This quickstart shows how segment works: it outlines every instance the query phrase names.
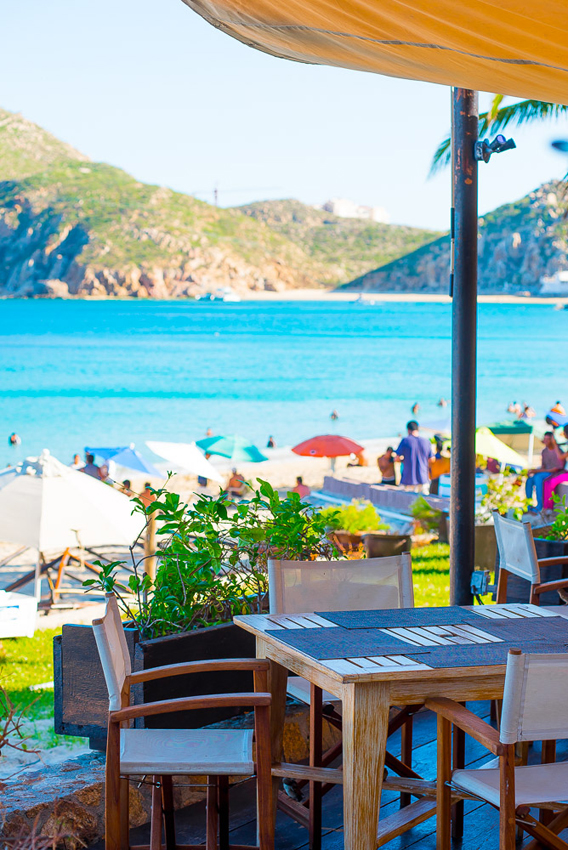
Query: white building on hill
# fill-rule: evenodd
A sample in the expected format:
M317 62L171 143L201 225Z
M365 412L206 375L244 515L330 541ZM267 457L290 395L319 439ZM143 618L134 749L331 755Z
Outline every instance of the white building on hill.
M568 296L568 270L560 270L549 276L542 276L540 280L541 286L539 294L542 295L555 295Z
M334 214L340 217L363 219L380 223L389 223L389 215L383 207L360 205L348 199L334 198L321 205L321 209Z

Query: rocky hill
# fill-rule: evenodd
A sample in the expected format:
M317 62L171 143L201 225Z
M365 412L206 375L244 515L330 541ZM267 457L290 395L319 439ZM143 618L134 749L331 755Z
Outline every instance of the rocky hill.
M95 163L20 115L0 110L0 295L16 297L28 296L127 297L188 297L229 285L237 292L320 286L341 283L402 254L437 235L428 231L339 219L294 201L269 202L244 208L221 209L166 188L140 183L125 172L105 164Z
M239 207L245 214L263 222L275 231L301 247L311 261L325 268L323 280L328 283L337 283L362 274L378 264L385 264L437 238L440 233L405 226L384 224L353 218L344 218L316 208L305 205L295 200L278 200L255 203Z
M566 186L548 182L518 201L501 207L479 219L479 290L486 293L539 293L541 277L568 268L568 227L566 219ZM360 291L448 292L450 252L449 236L445 236L419 248L405 256L358 277L341 288Z

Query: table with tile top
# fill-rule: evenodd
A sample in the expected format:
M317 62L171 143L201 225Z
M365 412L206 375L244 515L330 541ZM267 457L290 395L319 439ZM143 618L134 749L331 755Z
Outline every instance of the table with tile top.
M272 696L271 725L275 787L282 776L290 775L291 766L281 764L288 670L336 696L342 702L343 770L321 769L322 782L334 773L344 789L344 850L372 850L435 813L435 799L427 795L378 824L390 706L421 705L428 697L448 697L458 701L502 698L507 653L510 646L518 646L526 652L568 651L568 608L541 608L526 603L442 609L401 609L394 611L311 613L295 615L236 615L235 623L256 636L257 656L271 660L270 685Z

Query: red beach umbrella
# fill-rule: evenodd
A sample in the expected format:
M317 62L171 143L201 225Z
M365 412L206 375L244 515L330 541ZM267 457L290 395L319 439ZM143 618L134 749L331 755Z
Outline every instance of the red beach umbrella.
M319 435L311 438L293 447L292 451L297 454L302 456L323 457L333 458L353 454L360 454L365 448L354 441L346 437L338 435Z

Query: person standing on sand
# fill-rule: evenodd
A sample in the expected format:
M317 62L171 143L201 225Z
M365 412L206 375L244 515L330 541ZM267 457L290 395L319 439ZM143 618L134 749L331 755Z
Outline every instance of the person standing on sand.
M98 480L102 480L103 476L102 476L100 467L95 464L95 458L93 454L87 453L85 456L86 460L85 464L79 471L88 475Z
M384 454L377 458L377 464L382 475L381 484L395 486L396 484L395 468L394 464L395 460L395 456L393 446L388 446Z
M139 497L145 507L148 507L156 499L156 495L152 489L151 482L145 482L144 489L141 493Z
M73 458L73 462L69 465L71 469L80 470L85 466L84 462L80 460L80 456L79 454L75 454Z
M302 476L297 476L296 481L296 485L291 492L296 493L300 496L300 500L310 495L311 491L309 487L303 483L303 479Z
M407 436L402 439L396 451L396 459L403 462L401 484L404 489L427 494L429 485L429 460L433 453L429 440L419 435L419 425L417 421L412 420L407 423Z

